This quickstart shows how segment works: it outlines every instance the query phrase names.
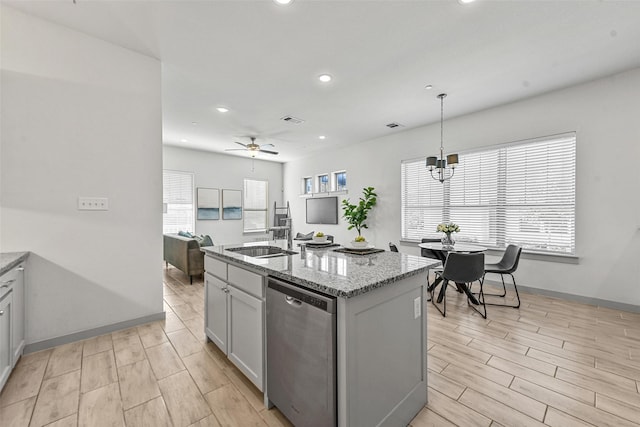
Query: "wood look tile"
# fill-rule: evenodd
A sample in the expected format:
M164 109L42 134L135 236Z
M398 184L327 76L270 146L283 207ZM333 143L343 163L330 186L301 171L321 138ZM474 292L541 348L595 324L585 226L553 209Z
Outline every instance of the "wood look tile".
M117 331L112 333L112 338L114 341L132 337L138 335L137 328L138 327L133 327L126 329Z
M186 328L184 324L176 314L172 313L167 313L165 318L163 322L163 328L165 332L171 332Z
M174 374L185 369L185 366L171 344L169 342L150 348L146 351L148 360L157 379L161 379Z
M122 405L124 409L128 409L157 397L160 396L160 391L148 360L143 360L124 366L118 367L118 373L122 398Z
M543 423L532 418L516 410L511 407L500 402L470 388L467 388L458 401L491 418L505 425L513 425L525 427L544 427ZM546 408L542 404L543 410L540 419L543 417Z
M432 346L428 353L427 358L427 366L428 370L439 373L446 368L449 364L447 361L439 358L429 352L436 346Z
M460 369L452 365L444 370L442 374L448 378L467 387L465 392L471 389L480 392L485 396L508 406L539 421L543 420L547 406L537 401L491 381L475 375L472 371ZM495 405L491 404L486 400L478 398L478 404L488 405L495 408ZM504 422L504 418L493 418L500 422ZM478 396L468 394L467 398L477 397ZM463 402L461 397L458 401ZM472 407L477 408L477 406Z
M34 363L26 364L19 362L16 366L13 372L6 383L0 395L0 408L37 395L43 379L46 367L46 363Z
M78 414L76 413L71 415L54 422L46 425L45 427L77 427L78 423Z
M11 404L0 409L0 426L7 427L19 427L28 426L36 400L35 396Z
M172 427L172 423L164 401L161 396L125 411L125 419L127 427Z
M450 361L461 369L469 370L473 371L476 375L480 376L505 386L507 386L512 382L513 376L487 365L468 359L463 355L457 353L447 347L436 345L430 350L429 354L432 354L441 359Z
M294 427L292 423L275 407L270 409L263 408L259 413L259 414L266 424L270 427Z
M163 379L158 382L164 399L174 424L177 427L188 426L206 417L211 414L209 407L187 371L183 371Z
M73 371L81 369L83 342L74 342L54 348L50 356L44 378L47 379Z
M605 411L615 414L620 417L624 418L640 425L640 406L633 405L617 400L611 398L605 395L596 394L596 407Z
M139 335L144 348L147 348L161 344L169 341L163 329L162 330L162 326L159 322L157 323L149 324L144 327L138 327Z
M452 399L457 400L465 389L466 387L445 376L432 371L427 371L427 382L428 386L434 389Z
M108 350L100 353L93 354L83 358L83 364L81 378L81 392L84 393L118 381L114 354L112 350Z
M35 364L33 363L42 364L47 364L50 356L54 349L48 349L37 352L22 355L18 363L21 364Z
M209 353L201 351L182 358L185 365L202 394L205 394L228 383L230 381L223 371L213 360Z
M179 305L172 305L172 308L175 313L182 321L195 317L200 315L192 308L190 304L181 304Z
M491 423L491 419L471 409L455 400L451 399L431 388L428 389L428 401L427 408L456 425L468 427L469 426L488 427Z
M83 353L83 357L85 357L113 349L113 343L111 334L106 334L86 340L84 342Z
M146 358L144 350L137 332L133 335L130 335L122 338L116 339L113 342L116 362L118 367L122 366L143 360Z
M123 413L118 384L111 384L82 394L80 401L78 416L78 424L81 426L125 426Z
M552 407L548 407L547 413L545 419L545 424L551 427L593 427L593 424L589 424L581 420L563 412L559 411Z
M238 426L255 426L266 427L264 420L260 417L259 413L255 410L233 384L228 384L208 393L205 396L216 417L223 426L229 425Z
M532 369L547 375L553 376L555 374L556 366L552 364L530 357L526 355L507 350L482 341L474 341L469 344L469 346L486 352L493 355L493 357L499 357Z
M194 353L203 351L203 347L201 343L197 341L191 332L187 329L181 330L167 333L167 336L173 345L180 357L185 357Z
M190 425L189 427L216 427L221 426L214 415L209 415L209 416L202 419Z
M30 427L40 427L68 416L77 412L79 399L81 370L77 370L69 373L57 376L43 381L36 403L32 417Z
M251 381L234 366L225 370L225 373L230 380L235 386L237 391L242 395L257 412L261 411L264 407L264 400L263 395Z

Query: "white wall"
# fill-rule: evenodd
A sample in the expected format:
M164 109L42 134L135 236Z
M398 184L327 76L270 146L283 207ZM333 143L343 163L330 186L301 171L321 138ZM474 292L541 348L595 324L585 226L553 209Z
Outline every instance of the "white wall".
M571 131L577 131L577 253L580 258L578 265L522 259L517 276L520 284L532 287L640 306L640 194L639 188L640 132L640 68L631 71L511 104L445 121L445 149L449 152ZM439 145L439 122L429 126L408 130L346 148L286 164L284 169L285 196L301 214L295 216L294 231L302 231L320 228L304 224L304 199L298 197L301 177L312 174L343 169L347 169L349 197L356 200L365 186L375 186L379 196L378 205L374 209L366 237L380 247L386 247L389 241L397 242L400 237L400 160L435 155ZM340 241L352 240L355 231L347 232L343 218L338 226L322 226L323 230L337 236ZM404 245L400 250L418 255L418 248ZM461 101L451 92L444 106ZM432 109L439 105L434 92Z
M1 251L31 251L27 275L27 342L32 343L102 326L162 313L162 249L161 226L162 180L160 63L156 60L2 6L2 38L1 225ZM77 196L109 197L110 210L105 212L77 211Z
M279 207L283 204L282 194L283 184L282 164L280 163L214 153L181 148L173 146L164 146L163 151L163 161L164 169L176 170L195 173L195 187L243 190L244 178L269 181L269 210L268 223L272 225L273 217L273 205L276 201ZM195 230L196 234L209 234L216 245L237 243L267 238L267 234L261 233L243 234L243 220L225 220L221 219L217 220L196 220Z

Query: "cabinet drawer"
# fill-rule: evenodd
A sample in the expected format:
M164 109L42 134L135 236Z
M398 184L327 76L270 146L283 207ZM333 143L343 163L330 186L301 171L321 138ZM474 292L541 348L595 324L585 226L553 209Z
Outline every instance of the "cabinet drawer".
M214 258L210 256L205 256L205 271L223 280L227 280L227 263Z
M12 270L8 271L0 277L0 298L6 294L11 291L18 278L18 268L21 266L12 269Z
M263 280L263 276L237 267L233 265L228 265L228 282L240 289L259 298L264 298Z

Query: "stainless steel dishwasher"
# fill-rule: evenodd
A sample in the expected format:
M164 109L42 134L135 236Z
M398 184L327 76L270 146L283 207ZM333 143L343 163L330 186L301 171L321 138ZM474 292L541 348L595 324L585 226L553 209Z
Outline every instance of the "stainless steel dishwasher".
M308 426L335 426L337 422L336 397L336 298L319 294L275 278L269 277L266 299L267 321L267 391L269 400L297 427Z

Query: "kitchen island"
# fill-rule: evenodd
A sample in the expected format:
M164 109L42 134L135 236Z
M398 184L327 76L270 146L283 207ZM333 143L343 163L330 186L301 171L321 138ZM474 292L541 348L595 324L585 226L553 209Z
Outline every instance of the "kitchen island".
M343 426L407 425L427 402L426 340L426 290L428 269L439 265L439 261L388 251L367 255L357 255L334 252L333 248L300 250L288 255L270 254L259 256L242 255L241 248L270 246L283 248L284 242L278 241L201 248L205 253L205 333L257 387L264 392L265 404L269 405L269 385L266 370L268 366L266 346L267 315L264 308L267 282L269 278L276 278L315 292L336 298L335 337L336 375L337 416L336 425Z

